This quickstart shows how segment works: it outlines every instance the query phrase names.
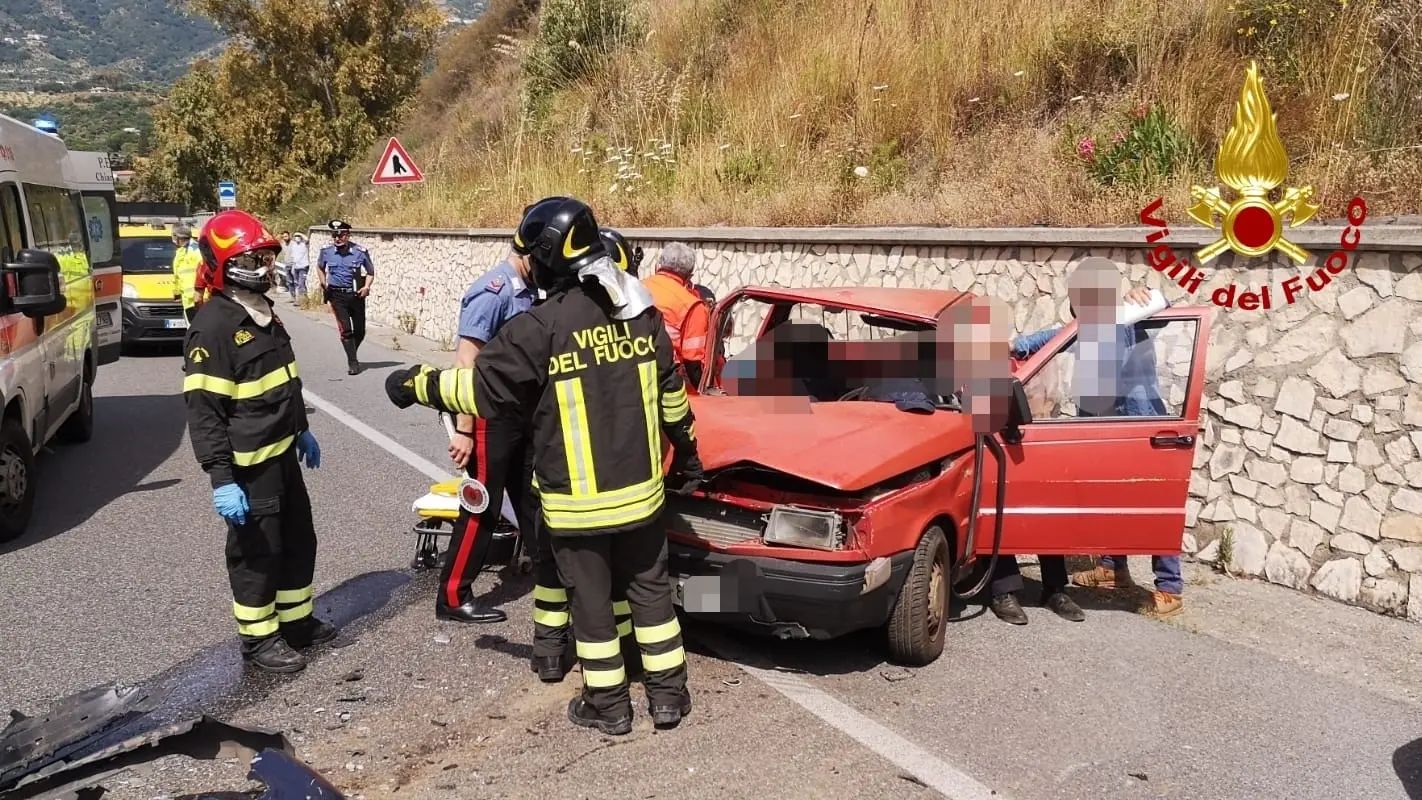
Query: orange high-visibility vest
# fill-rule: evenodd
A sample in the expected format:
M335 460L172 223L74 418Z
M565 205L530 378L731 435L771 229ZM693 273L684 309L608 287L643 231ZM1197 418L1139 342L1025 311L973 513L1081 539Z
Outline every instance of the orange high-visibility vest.
M663 272L658 272L642 281L664 319L666 329L679 361L684 362L702 362L704 357L708 333L708 315L697 315L691 325L686 324L693 310L704 305L700 297L679 277Z

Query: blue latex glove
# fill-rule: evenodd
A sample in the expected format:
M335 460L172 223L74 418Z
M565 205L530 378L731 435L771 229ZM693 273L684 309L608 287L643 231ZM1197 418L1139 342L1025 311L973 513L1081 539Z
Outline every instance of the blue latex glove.
M308 430L301 433L296 442L299 455L305 459L306 466L311 469L318 468L320 463L320 450L319 445L313 434Z
M246 495L240 487L235 484L226 484L215 489L213 496L214 506L218 514L237 525L244 525L249 508Z

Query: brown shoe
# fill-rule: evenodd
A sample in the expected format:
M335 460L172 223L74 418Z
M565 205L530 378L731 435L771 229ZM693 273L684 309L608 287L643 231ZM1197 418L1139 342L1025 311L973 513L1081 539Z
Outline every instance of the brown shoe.
M1183 612L1183 602L1180 595L1155 590L1152 595L1152 601L1139 608L1139 613L1154 619L1165 619L1173 617Z
M1135 586L1127 568L1118 568L1109 570L1099 565L1092 569L1071 574L1071 582L1075 585L1088 588L1107 589L1130 588Z

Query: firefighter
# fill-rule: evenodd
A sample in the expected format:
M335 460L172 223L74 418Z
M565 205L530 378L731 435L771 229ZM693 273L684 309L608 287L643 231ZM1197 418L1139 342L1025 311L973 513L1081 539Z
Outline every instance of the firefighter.
M172 236L176 249L172 263L172 268L175 284L175 291L182 303L186 320L191 324L197 312L197 276L202 260L197 243L193 241L191 226L180 222L173 227Z
M682 639L667 574L667 541L661 518L666 492L662 466L664 436L672 442L672 473L686 479L679 491L688 491L702 481L689 402L659 313L641 285L607 258L591 208L573 198L550 198L528 207L516 233L515 246L530 252L534 281L548 298L512 320L482 352L473 369L439 370L425 364L393 371L386 379L387 395L401 409L417 403L448 412L490 417L530 408L542 522L548 529L560 579L571 591L572 625L585 688L567 707L571 722L616 736L630 732L633 710L612 607L613 586L625 587L640 650L650 714L656 727L674 727L691 709Z
M569 594L559 577L547 528L535 521L535 579L533 612L534 636L531 668L544 683L557 683L562 681L573 665L575 654L570 645L571 616ZM634 636L630 605L621 587L613 586L613 609L624 661L630 678L637 676L640 657ZM618 268L635 278L644 254L640 247L633 248L619 232L607 227L600 227L599 234L609 257ZM516 245L514 251L526 267L528 263L528 248ZM535 512L530 518L538 519Z
M617 231L603 226L600 230L600 235L609 256L617 267L628 273L631 277L637 277L644 253L640 246L633 248L627 240Z
M691 280L696 262L696 253L686 243L672 242L661 251L655 273L642 281L652 296L663 318L678 361L685 371L687 380L692 386L699 386L705 351L709 335L709 311L699 294L693 290Z
M312 587L317 545L310 501L300 470L302 460L309 469L319 467L320 448L308 425L300 380L289 336L266 296L280 243L259 220L244 211L229 210L210 218L198 239L213 295L201 306L185 339L184 394L193 450L213 486L215 510L227 521L226 559L243 659L260 670L282 673L298 671L307 665L301 650L333 639L337 629L313 616Z
M348 375L356 375L361 371L357 351L365 336L366 320L366 303L374 278L374 266L368 251L363 246L350 242L351 225L341 220L331 220L328 227L332 230L333 244L325 246L319 253L316 269L326 300L331 307L348 361Z

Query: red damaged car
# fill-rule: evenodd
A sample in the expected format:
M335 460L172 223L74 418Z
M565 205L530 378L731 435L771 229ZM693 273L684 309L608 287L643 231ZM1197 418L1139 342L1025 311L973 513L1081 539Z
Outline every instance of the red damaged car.
M964 597L982 589L993 554L1179 554L1200 415L1210 317L1209 307L1169 308L1137 324L1133 358L1152 359L1165 416L1077 417L1071 390L1076 357L1076 322L1069 323L1024 362L1013 361L1013 408L1004 429L979 441L956 395L904 403L901 395L880 392L861 364L891 352L933 358L914 344L950 305L970 303L972 296L954 291L860 287L803 289L756 287L739 289L719 303L712 320L716 338L692 402L701 457L709 480L690 496L669 495L666 515L675 598L684 613L786 638L828 639L867 628L884 628L891 659L917 666L934 661L943 650L950 592Z

